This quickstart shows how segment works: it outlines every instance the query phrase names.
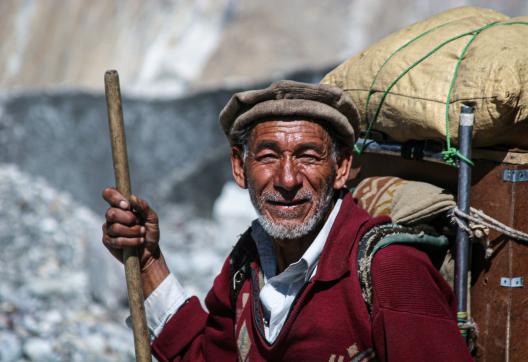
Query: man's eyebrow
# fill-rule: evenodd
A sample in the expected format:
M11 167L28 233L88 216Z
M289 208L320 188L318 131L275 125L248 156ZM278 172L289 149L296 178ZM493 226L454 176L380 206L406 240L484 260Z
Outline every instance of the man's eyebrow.
M313 150L319 153L324 153L325 149L323 145L317 143L313 143L309 142L307 143L303 143L296 147L295 151L298 152L308 151L309 150Z
M312 150L321 154L325 152L325 146L318 143L307 142L299 145L295 148L295 152L298 153L310 150ZM255 154L263 150L268 149L276 152L280 152L280 147L276 141L268 140L263 140L256 145L255 150Z
M255 152L258 152L265 149L270 149L276 152L279 152L279 148L278 143L274 141L264 140L263 140L256 145Z

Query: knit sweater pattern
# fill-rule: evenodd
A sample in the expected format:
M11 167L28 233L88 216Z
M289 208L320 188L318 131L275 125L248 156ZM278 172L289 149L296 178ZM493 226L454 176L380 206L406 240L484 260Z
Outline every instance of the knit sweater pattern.
M208 313L204 310L196 297L190 298L168 322L152 344L152 350L158 361L370 361L472 361L458 328L455 316L456 302L452 291L425 253L414 247L402 245L392 245L378 252L372 262L373 302L371 315L362 297L357 271L356 261L358 241L365 232L376 225L391 221L386 217L372 218L355 204L351 194L346 194L343 203L321 254L316 273L298 294L278 337L271 345L265 340L262 311L259 301L259 293L263 280L258 258L251 263L251 277L244 282L238 295L235 309L231 306L230 293L232 283L228 257L205 300ZM253 242L249 229L238 242Z

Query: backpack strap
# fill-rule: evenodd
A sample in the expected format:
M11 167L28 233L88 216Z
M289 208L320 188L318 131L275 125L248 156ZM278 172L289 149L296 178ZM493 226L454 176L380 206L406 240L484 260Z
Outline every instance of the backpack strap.
M357 255L357 269L363 298L370 314L372 311L372 284L371 269L372 259L378 251L392 244L399 244L410 245L421 248L437 250L448 246L449 242L447 237L443 235L439 235L430 227L423 225L412 227L390 223L375 226L365 233L360 240Z
M245 281L251 277L251 270L250 263L258 259L258 252L255 243L251 237L251 228L249 228L240 238L234 247L230 254L230 297L232 309L234 312L236 309L236 302L241 289Z

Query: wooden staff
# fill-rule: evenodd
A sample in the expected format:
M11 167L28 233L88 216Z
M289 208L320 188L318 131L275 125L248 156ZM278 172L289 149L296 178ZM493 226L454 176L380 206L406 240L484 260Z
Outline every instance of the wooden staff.
M105 73L105 88L111 143L116 185L117 190L125 197L129 199L131 195L131 191L127 151L120 92L119 77L116 70L110 70ZM152 362L145 312L143 303L144 299L141 281L139 259L137 253L137 249L132 247L125 247L123 250L123 261L125 269L129 306L132 319L132 326L134 338L136 361L141 362Z

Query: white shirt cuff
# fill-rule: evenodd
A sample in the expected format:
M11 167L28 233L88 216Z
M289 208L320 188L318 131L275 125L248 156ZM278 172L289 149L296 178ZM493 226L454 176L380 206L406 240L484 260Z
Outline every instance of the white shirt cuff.
M189 297L181 285L173 274L169 274L160 284L148 297L144 302L147 325L152 339L156 338L161 332L168 320L176 313L180 306L184 304ZM125 322L130 326L131 319L129 316Z

